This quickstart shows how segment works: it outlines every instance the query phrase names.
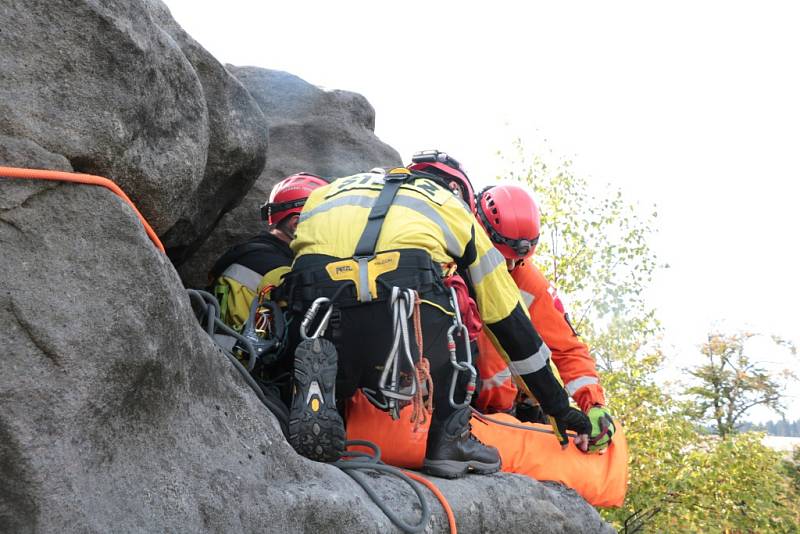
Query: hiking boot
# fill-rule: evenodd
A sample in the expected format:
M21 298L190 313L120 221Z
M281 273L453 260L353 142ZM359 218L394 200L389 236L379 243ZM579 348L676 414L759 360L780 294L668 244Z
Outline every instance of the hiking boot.
M338 356L334 345L328 340L321 338L303 340L295 351L293 395L289 418L289 442L298 453L314 461L329 462L338 460L344 451L345 443L345 431L343 421L336 408L335 395L335 386Z
M459 478L471 471L477 474L490 474L499 471L501 467L501 460L497 449L483 444L471 434L469 423L471 415L469 407L453 412L444 422L439 423L432 421L428 439L426 457L423 464L423 470L432 475L445 478Z

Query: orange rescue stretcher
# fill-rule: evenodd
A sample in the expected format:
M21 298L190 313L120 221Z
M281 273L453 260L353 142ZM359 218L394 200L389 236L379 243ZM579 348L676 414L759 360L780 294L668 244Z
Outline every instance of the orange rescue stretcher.
M618 422L612 443L604 454L586 454L572 445L562 450L549 425L522 423L509 414L492 414L490 419L531 427L540 431L533 431L503 426L477 415L472 416L472 433L485 444L495 446L499 451L502 461L502 471L526 475L541 481L547 480L559 482L573 489L592 505L600 507L622 507L627 488L628 472L628 448L621 426ZM381 461L388 464L411 469L421 469L424 458L429 421L415 432L411 420L411 405L402 409L399 420L392 420L390 416L373 405L359 390L349 402L347 410L347 440L370 440L381 448Z

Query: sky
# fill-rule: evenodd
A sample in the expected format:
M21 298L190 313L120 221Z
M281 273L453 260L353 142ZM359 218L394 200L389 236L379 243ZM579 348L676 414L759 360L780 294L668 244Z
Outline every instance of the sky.
M416 149L440 148L463 162L476 183L491 183L498 171L497 150L509 152L514 138L521 137L529 151L549 150L573 160L577 171L598 188L611 183L646 212L653 203L658 207L658 234L651 243L660 260L671 267L660 272L647 295L663 324L665 343L675 370L698 362L698 347L710 329L747 330L779 335L800 344L799 216L800 190L800 9L789 2L553 2L377 1L296 2L165 0L177 22L221 62L285 70L325 88L363 93L376 109L376 134L408 160ZM770 367L800 369L798 362L762 341L753 345L753 354ZM800 393L791 399L790 420L799 417ZM774 414L756 411L752 420L775 418Z

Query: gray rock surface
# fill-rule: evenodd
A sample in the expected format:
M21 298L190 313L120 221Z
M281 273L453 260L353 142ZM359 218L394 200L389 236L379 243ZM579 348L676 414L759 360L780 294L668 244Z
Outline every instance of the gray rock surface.
M254 67L236 67L228 64L227 69L236 76L251 93L269 121L270 147L266 165L258 179L240 205L224 215L209 238L198 251L179 271L186 284L191 287L202 287L207 283L206 274L213 263L227 248L252 236L265 227L259 216L259 208L267 199L272 186L281 178L300 171L310 172L326 177L344 176L379 166L392 167L402 163L398 153L374 135L375 111L362 95L345 91L325 91L289 73Z
M183 211L177 222L163 237L167 251L174 264L180 265L201 245L223 214L239 204L263 169L267 153L268 132L266 119L248 90L174 21L165 6L158 0L150 0L154 17L158 24L174 38L198 75L207 102L210 137L204 174L192 200Z
M117 182L131 197L159 234L165 235L178 260L201 241L224 210L236 205L262 170L267 139L265 119L247 91L223 67L175 24L164 5L156 0L111 0L100 2L85 0L5 0L0 7L0 135L33 142L47 152L64 157L74 170L103 175ZM47 162L35 160L30 165L44 167Z
M334 467L308 461L296 455L283 438L277 424L197 325L180 281L169 260L152 246L130 208L104 188L67 184L40 184L0 179L0 247L0 368L0 532L390 532L396 530L357 485ZM455 510L460 532L484 532L523 527L538 532L608 532L596 512L573 492L555 489L518 475L497 475L437 482ZM409 489L383 476L373 479L377 489L410 522L417 513ZM437 503L429 497L434 514L429 532L446 532L446 520Z

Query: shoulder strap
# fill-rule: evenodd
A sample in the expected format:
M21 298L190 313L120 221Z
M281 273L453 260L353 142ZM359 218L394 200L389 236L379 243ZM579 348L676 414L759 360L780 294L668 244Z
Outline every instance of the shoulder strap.
M369 214L366 226L360 237L354 253L354 257L368 257L374 255L375 249L385 217L388 212L401 185L413 176L409 170L404 168L397 168L392 170L384 177L385 183L378 197Z

